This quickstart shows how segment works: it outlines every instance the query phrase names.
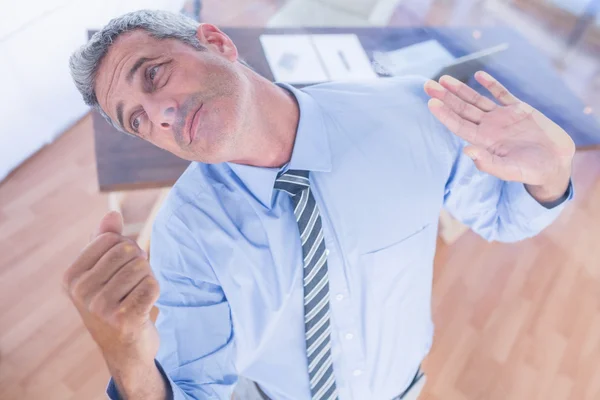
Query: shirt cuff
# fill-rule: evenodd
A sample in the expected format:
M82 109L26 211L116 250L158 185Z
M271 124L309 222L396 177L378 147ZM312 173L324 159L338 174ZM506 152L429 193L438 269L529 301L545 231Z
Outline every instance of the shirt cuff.
M507 182L505 190L508 201L513 212L516 212L530 219L535 219L538 217L546 218L550 216L558 216L566 204L573 199L574 193L574 188L570 180L568 187L562 198L548 205L544 205L537 201L526 189L524 184L517 182Z
M168 376L158 361L155 360L155 364L160 372L163 378L167 383L167 400L185 400L185 396L178 391L175 391L174 388L175 384ZM107 396L112 400L123 400L118 391L113 379L111 378L108 384L106 392ZM178 395L174 397L173 393L177 393Z

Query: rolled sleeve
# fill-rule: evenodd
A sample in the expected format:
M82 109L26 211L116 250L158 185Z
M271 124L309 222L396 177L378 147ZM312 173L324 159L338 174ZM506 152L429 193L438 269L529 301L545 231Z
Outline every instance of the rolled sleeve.
M505 194L509 207L512 212L521 214L523 218L528 218L534 225L538 220L542 223L547 220L553 220L557 218L568 202L572 201L574 194L574 190L571 180L564 195L558 200L550 204L542 204L535 199L527 190L524 184L516 182L507 182L505 188Z
M167 384L167 395L166 400L183 400L187 399L185 395L181 392L174 383L164 371L164 370L158 361L155 360L155 363L160 372L163 379ZM109 399L114 400L123 400L118 391L113 379L110 379L106 392Z

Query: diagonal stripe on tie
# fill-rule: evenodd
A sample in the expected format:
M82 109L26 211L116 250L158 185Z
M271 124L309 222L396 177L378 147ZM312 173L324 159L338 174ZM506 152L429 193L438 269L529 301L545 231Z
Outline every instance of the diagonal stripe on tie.
M320 219L318 208L315 207L312 212L301 235L301 241L303 246L306 242L312 230L315 226L317 219Z
M323 363L319 368L315 368L312 375L310 383L311 383L311 386L316 386L316 385L324 376L329 367L333 364L332 363L331 357L326 357L326 358Z
M309 197L307 201L307 204L302 213L296 217L300 233L301 233L302 242L304 242L305 231L311 220L314 219L314 220L311 224L311 230L317 218L321 219L320 218L316 204L312 195L310 195L310 189L309 192Z
M322 223L318 207L314 197L311 192L309 175L308 171L294 170L289 170L277 177L274 188L289 194L292 198L294 206L294 213L302 246L303 266L305 333L307 354L308 372L312 400L334 400L338 398L331 353L331 328L329 316L329 286L327 262L328 253L323 235Z
M310 265L313 259L313 257L317 252L321 243L324 247L325 244L323 242L324 239L322 230L319 230L316 235L311 234L312 241L307 241L303 247L303 253L305 253L304 260L304 265Z
M326 297L328 293L328 282L327 277L324 273L320 280L315 284L313 288L310 289L309 293L305 296L304 303L309 309L313 307L315 303L319 301L322 297Z
M308 321L305 320L305 330L308 331L318 324L322 318L329 318L329 307L325 306L315 315L315 317Z
M319 303L324 299L328 305L329 303L328 299L329 289L329 284L326 272L323 268L320 273L316 275L315 279L311 283L310 290L307 286L306 290L307 294L305 297L305 304L306 308L310 309L317 308Z
M308 371L310 376L312 376L313 371L317 370L326 360L330 358L330 342L327 340L322 340L316 348L315 350L310 356L309 361L310 359Z
M321 224L321 219L319 218L316 222L312 231L303 245L303 254L310 252L315 242L317 242L323 239L323 230Z
M309 179L304 177L286 174L286 175L281 176L278 180L280 182L286 182L294 184L302 185L306 187L309 187Z
M306 313L305 318L305 322L309 322L314 320L314 317L318 315L324 308L328 306L328 298L325 296L308 312Z
M307 346L309 348L322 331L326 329L329 325L329 320L330 319L326 318L321 319L318 323L311 326L311 328L306 330Z
M332 366L331 364L319 381L314 385L314 389L315 393L313 397L318 399L322 399L322 395L328 390L334 379Z
M299 217L303 212L305 208L308 203L309 194L309 190L305 190L301 192L301 199L295 204L294 213L295 217L298 222Z
M310 286L314 278L318 275L321 270L325 271L321 273L327 273L326 264L326 252L322 252L319 256L319 258L313 256L313 261L316 261L310 263L305 269L304 286ZM324 247L323 243L318 247ZM318 252L315 254L319 254Z
M335 383L334 381L333 384L331 384L328 390L323 394L322 399L327 400L329 400L336 399L338 395L337 390Z
M329 337L330 333L330 324L326 324L321 327L324 329L319 330L317 335L313 335L314 339L309 346L307 342L307 354L313 354L325 340ZM311 365L309 365L309 369L313 369L314 367L311 362ZM327 320L325 317L323 320Z

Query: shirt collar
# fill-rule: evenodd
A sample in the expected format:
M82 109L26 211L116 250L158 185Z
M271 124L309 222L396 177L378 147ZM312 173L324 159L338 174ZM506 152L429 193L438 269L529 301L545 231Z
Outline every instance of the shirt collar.
M331 154L329 144L324 126L322 112L317 103L310 95L287 84L277 82L277 85L291 92L298 102L300 113L298 128L290 162L281 168L273 168L257 167L232 163L227 163L233 171L251 193L266 207L270 209L272 205L273 188L277 175L281 170L294 169L324 172L331 172Z

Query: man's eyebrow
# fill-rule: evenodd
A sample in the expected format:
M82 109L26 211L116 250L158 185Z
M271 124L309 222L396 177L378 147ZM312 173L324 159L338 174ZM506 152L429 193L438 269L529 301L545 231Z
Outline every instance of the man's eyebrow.
M127 130L124 125L123 118L123 113L124 105L122 101L118 103L116 107L116 111L118 120L122 128L127 131Z
M145 63L159 58L159 57L150 58L142 57L141 57L134 63L132 67L128 73L126 77L126 81L130 84L131 84L134 76L138 69Z

